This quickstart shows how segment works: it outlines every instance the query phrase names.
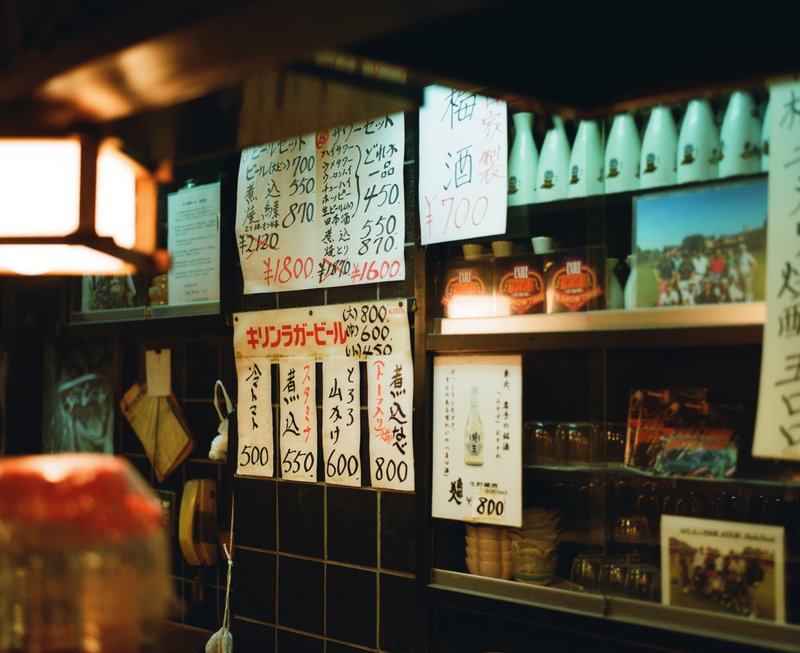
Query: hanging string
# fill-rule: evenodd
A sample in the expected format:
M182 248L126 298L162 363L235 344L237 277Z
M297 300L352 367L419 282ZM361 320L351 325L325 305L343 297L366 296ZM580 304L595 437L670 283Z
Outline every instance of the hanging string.
M223 549L227 558L228 564L226 591L225 604L223 620L223 628L229 629L230 625L230 589L232 576L233 562L232 555L233 551L234 521L234 497L232 494L231 507L230 545L223 544Z

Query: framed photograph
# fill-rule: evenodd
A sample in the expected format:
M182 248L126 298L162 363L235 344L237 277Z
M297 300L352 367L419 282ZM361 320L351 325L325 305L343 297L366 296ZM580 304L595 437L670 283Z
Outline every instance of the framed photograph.
M745 617L781 622L785 621L785 577L784 532L783 527L665 515L661 516L661 530L662 602L666 605L732 614Z
M633 199L633 237L635 261L636 308L762 301L765 295L767 196L767 179L760 178L695 189L643 195Z

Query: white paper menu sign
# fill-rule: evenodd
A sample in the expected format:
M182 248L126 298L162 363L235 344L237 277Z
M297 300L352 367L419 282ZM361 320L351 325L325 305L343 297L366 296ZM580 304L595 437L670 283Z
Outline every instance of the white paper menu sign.
M419 111L419 184L420 230L422 244L452 241L504 233L506 229L507 191L507 110L505 102L468 92L437 86L430 86L425 89L424 105Z
M375 357L367 360L368 392L368 413L370 437L370 458L372 482L373 487L388 489L414 490L413 450L411 424L413 393L410 381L413 377L413 366L409 357Z
M345 358L333 358L323 363L322 373L323 377L322 410L323 421L322 442L326 482L349 486L361 486L360 435L360 388L359 361Z
M211 184L189 187L168 195L168 245L172 263L168 276L168 304L176 304L210 301L218 301L220 297L219 283L220 271L220 181Z
M281 477L291 480L315 482L317 478L317 457L318 451L317 436L316 393L316 366L314 360L310 358L288 359L280 363L279 426L281 469Z
M433 377L433 430L432 517L520 527L522 523L522 368L520 355L488 356L439 356L434 358Z
M240 388L247 385L245 361L257 361L280 366L277 400L280 408L276 431L281 443L280 466L283 474L302 474L305 480L316 480L316 464L312 466L306 453L310 448L300 449L295 431L304 431L316 448L318 437L316 422L301 423L301 417L316 417L315 410L301 402L304 396L298 388L301 381L309 384L308 400L312 401L315 394L314 363L322 362L322 391L323 407L319 435L322 439L326 482L360 485L362 462L360 458L361 429L359 389L361 383L366 383L369 418L370 479L372 486L402 490L414 490L413 425L412 407L413 391L413 373L407 305L405 300L383 301L240 313L234 314L234 345ZM356 400L355 421L349 425L349 409L353 408L352 399ZM304 475L307 466L314 469L314 479ZM294 369L294 385L289 384L289 368ZM339 440L332 449L327 447L338 435ZM345 425L354 431L346 433Z
M757 414L752 452L754 457L800 460L800 229L800 194L797 181L800 176L800 81L773 84L770 90L770 167L768 183L768 227L767 231L766 310Z
M270 365L266 358L237 358L236 362L238 382L237 420L238 441L237 462L237 474L244 475L272 477L274 473L273 420Z
M404 245L405 221L403 170L405 129L403 113L398 113L314 134L308 134L247 149L242 151L237 190L236 235L246 294L382 282L405 279Z

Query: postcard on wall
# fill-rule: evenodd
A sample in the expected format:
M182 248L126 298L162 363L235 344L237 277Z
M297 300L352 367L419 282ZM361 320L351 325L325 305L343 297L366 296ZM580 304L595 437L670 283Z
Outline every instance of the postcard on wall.
M731 614L757 619L780 622L785 621L785 573L784 528L775 526L662 515L661 523L662 604Z
M692 190L646 194L634 199L634 233L636 308L661 307L763 301L765 296L767 197L767 182L762 178Z

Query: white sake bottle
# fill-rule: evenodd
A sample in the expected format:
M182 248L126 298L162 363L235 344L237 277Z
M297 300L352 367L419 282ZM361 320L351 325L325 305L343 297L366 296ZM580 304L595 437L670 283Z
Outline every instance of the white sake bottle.
M630 271L623 290L623 301L625 309L631 309L636 308L637 302L637 258L635 254L629 254L626 259Z
M508 160L508 206L517 206L534 203L535 199L536 175L539 157L532 131L534 117L532 113L526 112L519 112L512 116L515 130L515 134Z
M641 149L641 143L636 125L632 115L626 113L615 116L608 138L604 161L605 193L613 193L637 189L639 185L639 165Z
M554 125L547 133L542 148L536 178L536 200L538 203L563 199L567 197L567 190L569 178L570 145L564 128L563 119L558 116L553 116Z
M702 181L718 177L718 166L720 154L719 134L709 102L703 99L696 99L689 101L679 134L677 156L677 180L679 184L684 183Z
M756 105L751 93L743 91L736 91L731 94L724 117L720 134L721 153L722 157L719 164L719 178L745 174L751 174L759 172L761 163L759 143L761 139L762 124L758 116Z
M678 138L676 126L670 109L665 106L657 106L652 109L644 135L642 146L640 165L640 188L649 188L675 184L677 180L676 165L677 142Z
M570 175L568 194L569 198L588 196L603 193L603 158L602 139L598 123L594 120L584 120L579 123L578 130L572 148L569 165Z
M624 308L624 299L623 290L619 280L616 274L616 268L619 262L617 258L608 258L606 264L606 309L620 309Z
M767 102L764 114L760 141L761 143L761 153L760 168L762 172L768 172L769 168L769 151L771 104L771 97Z

